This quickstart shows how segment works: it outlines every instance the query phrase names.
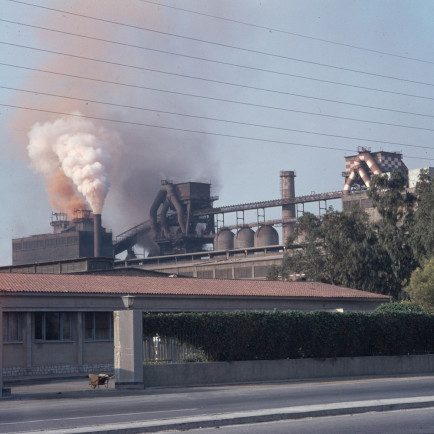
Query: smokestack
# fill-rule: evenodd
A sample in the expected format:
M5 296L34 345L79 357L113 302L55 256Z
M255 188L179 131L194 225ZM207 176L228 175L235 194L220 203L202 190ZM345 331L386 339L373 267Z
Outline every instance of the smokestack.
M282 244L286 243L287 239L293 232L294 222L289 222L286 220L295 218L295 204L286 204L282 206ZM294 179L296 175L294 171L281 171L280 175L281 179L281 198L282 200L295 198L295 184Z
M101 219L101 214L94 214L94 257L100 257L101 255L101 234L102 230Z

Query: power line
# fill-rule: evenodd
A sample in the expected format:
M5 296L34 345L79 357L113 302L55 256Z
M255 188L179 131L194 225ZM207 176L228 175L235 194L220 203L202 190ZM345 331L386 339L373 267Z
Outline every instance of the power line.
M283 55L269 53L262 51L239 47L233 45L220 43L192 37L171 33L134 25L128 24L106 19L93 17L88 15L75 13L59 9L38 5L17 0L7 0L7 1L52 11L79 17L103 22L120 26L142 30L154 33L206 44L223 47L255 54L265 55L272 57L304 63L317 66L326 67L343 71L390 79L412 83L425 85L434 87L434 83L425 83L413 81L413 80L362 71L349 68L339 67L333 65L323 64L319 62L310 61Z
M147 47L89 36L48 28L4 19L3 19L0 18L0 21L11 24L24 26L71 36L124 46L176 56L197 60L229 66L284 76L320 82L365 90L373 91L425 99L434 99L429 97L392 91L364 86L351 84L305 76L298 74L294 74L278 71L227 62L195 56L182 54L174 52ZM42 51L74 57L79 57L74 55L46 50L40 48L32 47L0 41L1 44L14 45L18 47ZM129 67L134 67L134 66L115 63L117 65ZM102 60L85 58L84 59L105 62ZM418 84L426 84L422 82Z
M307 147L312 148L353 152L351 149L307 144L303 144L292 142L263 139L253 137L241 136L226 134L180 128L157 125L122 120L85 115L40 109L0 103L0 106L46 113L90 119L124 124L154 128L174 131L191 133L237 139L277 144L285 144L293 146ZM428 160L434 160L434 158L420 157L410 157L406 156L406 158L414 158Z
M260 29L289 35L312 40L335 45L364 51L384 55L408 60L431 64L434 64L434 62L423 59L415 58L391 53L367 48L345 43L325 39L288 31L271 27L255 24L233 19L200 12L174 6L159 3L147 0L138 0L146 3L156 5L160 7L163 7L190 13L233 23Z
M220 80L215 80L197 76L166 71L150 68L133 65L125 64L118 62L98 59L51 50L12 43L0 41L0 44L8 45L38 51L85 60L117 66L147 71L167 75L191 79L213 83L239 87L252 90L257 90L267 92L300 97L314 99L343 104L355 105L357 104L325 99L287 92L253 86L244 85ZM434 100L434 97L422 96L417 95L385 90L368 88L354 85L344 85L356 88L372 90L380 92L392 94L429 100ZM334 83L326 80L316 79L314 80L325 82Z
M407 147L412 147L426 149L434 149L434 148L430 146L414 145L397 142L393 142L346 136L302 130L287 128L237 121L189 114L153 109L142 107L107 102L83 98L73 97L56 94L10 87L0 86L0 88L27 93L35 94L84 102L131 109L138 110L184 117L194 118L204 120L221 122L239 125L256 127L281 131L285 131L329 137L340 138L352 140L358 140L366 142L395 145Z
M197 98L209 100L236 104L254 107L270 109L310 115L352 121L381 125L427 131L434 131L434 129L432 129L407 125L367 120L321 113L310 112L299 110L271 106L256 104L239 101L193 94L149 87L125 83L114 82L112 81L87 77L64 73L55 72L46 70L4 63L0 62L0 65L34 71L56 75L87 80L101 83L112 84L120 86L153 91ZM319 99L312 97L310 98Z

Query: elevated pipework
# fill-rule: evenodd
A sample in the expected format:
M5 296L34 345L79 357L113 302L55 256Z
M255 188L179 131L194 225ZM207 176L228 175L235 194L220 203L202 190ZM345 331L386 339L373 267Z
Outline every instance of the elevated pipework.
M348 177L345 183L343 191L344 197L350 193L351 187L357 177L361 178L362 182L364 183L367 188L370 188L370 177L369 173L365 169L365 167L372 173L376 175L381 175L382 171L381 169L371 154L363 149L359 154L354 160L353 164L353 168Z
M295 199L295 176L296 176L294 171L281 171L280 175L281 179L281 197L282 201L288 200ZM295 208L295 203L282 205L282 243L285 244L288 237L293 233L294 223L292 222L288 222L288 219L292 219L296 217Z

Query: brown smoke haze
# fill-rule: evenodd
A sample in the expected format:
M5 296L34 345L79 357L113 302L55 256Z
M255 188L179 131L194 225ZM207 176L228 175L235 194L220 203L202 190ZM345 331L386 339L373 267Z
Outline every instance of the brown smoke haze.
M118 233L149 218L149 208L159 189L161 179L170 179L175 182L192 181L215 181L217 167L212 158L212 139L204 135L190 135L173 131L92 119L81 120L92 125L84 134L91 130L102 150L108 153L111 161L104 167L108 190L103 213L104 225ZM183 82L171 83L169 78L140 70L51 54L40 54L40 59L33 64L35 68L66 74L70 77L30 71L22 88L88 100L78 101L50 96L16 93L13 104L63 113L79 113L85 116L114 119L127 122L183 127L185 120L149 112L100 104L91 101L103 101L116 104L154 108L188 113L199 108L193 102L180 96L148 91L126 86L118 86L97 81L102 80L150 87L183 91ZM51 50L113 62L165 70L176 69L179 58L153 54L144 50L49 32L35 31L36 45L46 47ZM158 40L153 43L154 35L138 30L69 15L48 11L38 25L103 39L119 41L125 44L152 46L173 51L182 51L184 43L155 36ZM102 9L102 2L81 0L56 2L54 7L71 12L158 30L160 25L169 32L171 23L161 16L158 8L143 3L106 0ZM77 171L66 172L64 160L60 160L48 171L44 172L33 165L36 171L43 174L50 203L54 210L69 213L91 201L73 179ZM14 131L18 131L17 139L24 149L29 145L28 131L35 132L35 124L40 126L56 125L60 122L79 122L68 116L34 111L22 110L12 119ZM65 144L61 131L56 137L43 136L49 146L56 139ZM67 142L74 148L81 131L75 131ZM72 76L93 77L96 81L83 80ZM186 128L205 130L203 121L200 129L197 124ZM55 148L57 158L63 152Z
M87 209L87 204L77 192L75 187L70 179L66 176L62 170L58 170L47 179L47 184L46 189L49 196L50 203L53 209L54 210L67 213L70 218L74 218L74 211L77 209Z

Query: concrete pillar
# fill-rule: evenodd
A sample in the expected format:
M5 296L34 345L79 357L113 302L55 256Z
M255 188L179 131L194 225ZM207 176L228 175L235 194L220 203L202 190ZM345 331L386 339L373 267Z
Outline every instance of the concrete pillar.
M26 367L30 370L32 367L32 313L30 312L26 312L25 314L26 328L25 342L26 348Z
M286 204L282 206L282 244L285 245L288 237L293 233L294 222L285 222L287 219L296 217L295 212L295 204ZM281 176L281 198L282 200L295 198L295 184L294 180L295 176L295 171L281 171L280 178Z
M143 325L142 312L134 310L114 311L114 357L115 385L116 389L137 389L144 388L143 377Z
M1 305L0 306L0 398L3 397L10 396L11 394L11 389L9 388L4 388L3 385L3 350L4 352L3 343L3 309Z
M1 304L0 306L0 393L0 397L3 396L3 312Z
M77 312L77 327L76 325L77 332L76 330L77 336L77 364L80 368L83 364L83 357L84 337L85 329L83 324L84 322L84 313L82 312Z

